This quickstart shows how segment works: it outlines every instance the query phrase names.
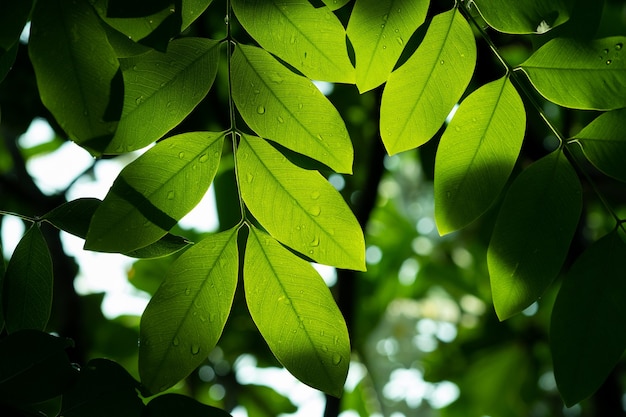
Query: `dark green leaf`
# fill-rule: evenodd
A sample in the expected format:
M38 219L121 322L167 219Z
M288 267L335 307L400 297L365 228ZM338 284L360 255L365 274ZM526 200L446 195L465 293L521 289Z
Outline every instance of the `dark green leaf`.
M16 43L8 50L4 52L0 51L0 81L1 83L11 69L16 58L19 44Z
M94 198L81 198L62 204L46 214L41 218L61 230L84 239L86 237L87 231L93 215L102 202L98 199Z
M4 283L3 296L4 312L7 331L12 332L23 329L29 329L44 330L48 322L51 310L52 300L53 276L51 257L45 240L38 225L34 224L26 232L17 246L7 266Z
M239 403L246 408L249 416L266 417L274 417L283 414L291 414L297 412L298 408L286 397L280 394L270 387L259 385L243 385L238 396Z
M170 417L174 416L195 417L229 417L230 414L221 409L205 405L189 397L177 394L166 394L153 399L148 403L146 412L142 417Z
M475 5L487 23L494 28L502 32L508 33L527 34L534 33L541 34L546 32L553 28L566 22L569 18L572 7L570 0L519 0L507 2L487 0L475 0L466 4L471 5Z
M332 10L336 10L339 9L347 4L350 0L323 0L323 1L326 6Z
M220 337L229 314L237 284L238 269L237 228L210 236L193 246L172 264L163 282L146 308L141 320L140 332L139 369L142 383L153 393L164 391L192 372L206 357L215 346Z
M186 238L168 233L157 241L145 247L124 253L124 255L135 258L144 259L150 259L164 257L175 253L183 249L193 242L188 241Z
M581 186L575 172L561 151L558 150L531 165L516 178L506 196L497 219L489 247L487 256L494 306L500 320L504 320L526 308L539 297L560 271L578 222L582 207Z
M23 0L19 1L8 1L0 3L0 53L10 50L18 41L30 14L32 8L34 4L34 0Z

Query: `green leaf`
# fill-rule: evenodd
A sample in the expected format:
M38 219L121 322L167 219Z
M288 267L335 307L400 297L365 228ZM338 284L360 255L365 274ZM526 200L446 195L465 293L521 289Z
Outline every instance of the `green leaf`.
M190 397L178 394L166 394L152 399L147 405L147 410L143 417L169 417L173 416L198 417L228 417L232 415L223 410L203 404Z
M566 256L581 213L582 205L581 186L575 172L561 151L557 150L531 165L516 178L506 196L497 219L488 250L487 258L494 305L498 317L503 320L523 310L541 296L545 289L558 274Z
M623 301L626 296L626 283L623 278L623 265L626 254L626 245L619 231L615 231L596 242L579 257L566 276L555 303L552 315L550 339L555 376L560 392L567 406L571 406L581 401L598 389L618 362L626 347L626 334L622 331L626 325L626 307Z
M120 60L124 81L125 90L123 112L115 135L105 150L105 153L122 153L142 148L158 139L182 121L208 93L216 76L219 58L219 43L213 40L198 38L183 38L171 42L166 53L156 51Z
M479 88L463 101L443 134L436 154L434 186L435 194L435 217L438 229L441 234L446 234L466 226L485 212L497 198L505 185L519 155L525 131L525 113L522 100L507 76Z
M19 45L19 43L15 43L10 49L4 52L0 51L0 82L2 82L11 69L16 59Z
M29 46L29 53L36 74L38 87L43 104L48 108L71 139L88 148L95 155L101 150L87 144L94 142L108 141L112 135L117 123L106 117L112 104L112 85L119 67L116 55L108 42L107 36L100 24L100 20L87 0L51 0L38 2L33 13Z
M202 132L192 132L178 135L160 142L122 170L105 198L94 214L86 238L85 249L97 251L127 253L144 247L162 238L181 218L195 207L206 193L217 170L223 145L224 133Z
M19 40L20 36L29 17L32 8L34 4L34 0L23 0L19 1L3 2L0 6L0 52L10 50Z
M38 225L34 224L26 232L15 249L6 269L3 292L4 313L7 331L10 333L23 329L45 330L51 312L53 281L52 260L45 240Z
M337 172L352 173L353 149L345 124L337 111L330 102L315 86L311 81L290 71L263 49L239 44L232 57L232 89L233 99L244 120L258 135L272 140L295 151L323 162Z
M347 4L350 0L322 0L325 5L331 10L337 10L341 8Z
M624 163L626 159L626 137L624 133L626 130L626 109L620 109L604 113L580 131L574 138L581 146L585 155L594 166L606 174L622 181L626 181L626 167Z
M351 14L347 29L347 34L354 48L356 57L356 83L361 93L366 92L384 83L398 60L408 40L419 26L424 22L429 4L429 0L391 0L387 1L373 0L357 0Z
M291 414L296 413L298 409L289 398L280 394L272 388L263 385L245 384L238 394L238 403L245 408L249 416L266 417L274 417L283 414Z
M342 197L327 180L316 171L305 170L289 162L283 155L262 139L246 135L241 142L236 156L239 172L241 195L248 209L271 235L286 245L319 263L350 269L365 270L365 248L363 234L356 219Z
M616 36L590 41L586 41L564 38L553 39L530 56L521 66L538 92L547 99L562 106L579 109L609 110L626 107L626 60L621 57L626 37Z
M256 228L252 227L247 241L243 275L246 299L252 318L277 359L296 377L306 384L335 396L341 396L350 360L349 338L345 322L328 288L320 276L310 264L294 255L269 236Z
M382 138L387 151L391 155L420 146L428 141L439 129L467 87L472 76L476 62L476 46L470 26L457 10L454 9L434 17L422 42L415 53L398 69L390 75L382 96L380 124Z
M144 259L153 259L171 255L187 247L192 242L183 237L168 233L157 241L147 246L124 253L124 255L135 258Z
M487 23L496 30L506 33L521 34L544 33L555 27L564 23L569 19L570 13L572 8L570 0L520 0L512 1L474 0L471 4L475 5Z
M309 78L321 81L348 83L355 83L355 71L348 57L345 28L328 7L315 8L306 0L232 0L232 7L240 23L263 48L290 64Z
M191 372L205 360L208 354L215 346L222 332L230 311L237 283L238 268L237 229L235 228L206 238L189 249L172 264L162 284L146 308L141 319L140 332L139 369L142 383L153 393L158 393L172 386Z

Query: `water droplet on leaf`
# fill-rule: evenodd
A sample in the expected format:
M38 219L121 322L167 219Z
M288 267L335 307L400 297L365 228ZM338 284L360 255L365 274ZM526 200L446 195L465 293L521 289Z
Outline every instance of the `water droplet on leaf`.
M335 353L334 355L333 353L332 359L333 365L337 366L338 365L340 364L342 360L342 356L337 353Z
M607 60L606 63L606 65L610 65L612 62L612 60Z
M191 351L192 355L196 355L199 354L200 350L200 346L196 344L192 344L191 347Z
M615 46L615 50L619 50L618 51L622 49L623 45L622 43L617 43Z
M199 161L199 162L203 163L207 161L208 159L208 154L204 154L200 156Z
M178 155L179 159L183 159L185 155L184 152L180 151Z
M169 200L173 200L175 197L175 192L173 191L169 191L167 195L167 199Z
M278 116L277 119L279 123L284 123L284 119L280 116Z
M321 208L318 206L312 206L310 210L310 214L317 217L318 216L319 216L321 212Z
M252 183L254 179L254 178L253 174L248 173L246 177L248 183Z
M176 347L179 346L180 342L180 341L178 337L175 337L172 341L172 345Z
M314 191L311 193L311 197L314 201L315 200L319 199L320 195L320 192L318 191Z
M257 108L257 113L260 114L264 114L266 110L264 106L260 105Z

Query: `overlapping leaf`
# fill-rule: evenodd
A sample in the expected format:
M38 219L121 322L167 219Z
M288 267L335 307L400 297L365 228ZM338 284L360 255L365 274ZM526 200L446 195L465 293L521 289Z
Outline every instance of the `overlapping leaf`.
M508 78L505 77L480 87L462 102L442 137L436 154L434 183L435 199L435 217L439 233L445 234L464 227L482 215L493 203L505 185L519 154L525 131L525 111L520 97Z
M15 2L3 2L0 6L0 81L2 81L10 69L16 57L18 45L18 41L31 12L35 0L23 0Z
M140 328L139 370L142 383L153 393L158 393L170 387L186 376L204 361L219 339L229 314L237 284L238 266L237 229L230 230L210 236L193 246L172 264L163 282L148 305L142 316Z
M255 228L251 228L247 243L243 275L246 299L252 318L277 359L295 376L303 382L315 388L336 396L341 395L347 374L350 358L349 336L345 322L328 288L320 276L310 264L294 255L268 235Z
M564 38L556 38L545 44L525 61L521 66L538 92L547 99L562 106L579 109L611 110L626 107L626 59L622 56L626 37L616 36L590 41L586 41Z
M322 162L338 172L345 173L352 173L353 148L345 124L337 111L330 102L315 86L311 81L290 71L263 49L239 44L232 58L232 95L237 107L247 124L259 135L279 143L284 146Z
M626 181L626 149L626 109L619 109L602 114L578 133L573 138L581 144L583 151L588 159L600 170L606 174L622 181Z
M551 325L551 347L556 381L565 403L569 406L581 401L598 389L618 362L626 347L626 334L622 331L626 325L626 306L623 301L626 296L626 282L623 278L623 266L626 253L626 245L618 231L614 231L595 243L581 255L566 276L554 306Z
M469 2L468 0L468 5L475 5L487 23L494 28L502 32L519 34L544 33L555 27L564 23L569 19L572 7L572 2L568 0L517 0L513 2L486 0L476 0Z
M232 0L232 7L240 23L264 49L274 54L294 67L311 79L330 82L355 83L355 71L348 57L345 28L328 7L314 8L308 0Z
M249 136L243 136L237 153L238 171L241 195L248 209L270 234L279 241L317 262L341 268L360 270L365 270L365 248L363 234L355 217L341 196L324 177L316 171L305 170L291 163L279 152L261 138Z
M393 154L420 146L428 141L439 129L465 90L472 76L476 62L476 46L470 26L457 10L454 9L434 17L420 46L407 62L390 75L382 97L380 122L382 139L389 154Z
M424 22L429 4L429 0L390 0L386 1L374 0L357 0L351 14L347 29L347 33L355 50L356 60L356 83L361 93L370 90L385 82L405 47L407 41L419 26Z
M488 250L488 263L494 306L498 317L503 320L525 309L539 297L560 271L578 222L582 206L581 186L575 172L561 151L558 150L531 165L516 178L506 196L497 219Z
M52 301L53 279L52 262L48 248L39 226L35 224L28 229L16 247L7 266L3 286L3 303L6 328L9 333L24 329L45 330L51 311Z
M223 133L202 132L194 132L178 135L160 142L122 170L105 198L94 214L87 234L85 248L90 250L126 253L142 248L159 240L186 214L197 205L206 193L219 165L224 135Z
M347 4L351 0L323 0L324 4L331 10L335 10L339 9Z
M123 111L114 137L105 149L105 153L122 153L142 148L158 139L182 121L208 93L216 76L219 57L219 43L213 40L200 38L184 38L170 42L167 53L154 51L141 55L120 60L125 87Z
M107 116L112 108L119 104L112 102L112 88L116 88L113 82L119 67L116 55L108 42L107 36L100 24L100 20L89 3L85 0L75 1L67 0L38 1L33 13L29 46L30 57L37 77L37 83L41 99L71 139L84 146L94 154L100 153L102 149L99 143L108 142L116 126L116 122Z

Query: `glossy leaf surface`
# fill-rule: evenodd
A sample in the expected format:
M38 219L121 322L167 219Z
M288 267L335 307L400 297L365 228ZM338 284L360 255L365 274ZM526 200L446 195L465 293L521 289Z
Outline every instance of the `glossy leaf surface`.
M408 40L418 27L424 22L429 4L429 0L393 0L389 1L371 0L357 0L351 14L347 29L347 33L355 50L356 60L356 84L361 92L366 92L384 83L394 67Z
M365 248L363 235L358 222L341 196L324 177L316 171L305 170L289 162L283 155L262 139L246 135L241 142L237 155L242 198L252 214L274 238L319 263L347 269L365 270Z
M622 331L626 325L626 307L623 301L626 296L626 283L623 278L623 266L626 253L626 245L619 231L614 231L593 244L575 263L565 277L553 309L550 337L555 376L560 392L567 405L571 406L589 396L598 389L618 362L626 347L626 334Z
M288 148L320 161L338 172L352 173L353 148L345 124L336 109L311 81L290 71L263 49L245 45L238 45L232 60L233 99L239 111L246 122L258 135L272 140Z
M355 83L355 71L348 57L345 28L328 7L314 8L308 0L234 0L231 5L240 23L264 49L274 54L291 65L311 79L330 82ZM267 30L270 26L274 30Z
M267 234L255 228L251 228L246 247L246 254L244 264L244 284L247 304L252 318L277 359L295 376L303 382L315 388L336 396L341 395L347 374L350 358L349 338L345 322L328 288L320 276L310 264L294 255Z
M493 204L505 185L518 157L525 132L525 113L522 101L509 79L505 77L480 87L462 102L442 136L436 155L434 187L435 193L435 219L440 234L446 234L464 227L479 217Z
M502 0L475 0L467 5L475 5L478 9L485 20L489 25L501 32L520 34L544 33L555 27L564 23L569 19L572 6L571 1L565 0L518 0L513 2Z
M382 97L380 122L381 134L385 147L390 155L418 147L429 141L439 129L467 87L472 76L476 62L476 46L470 26L457 10L454 9L434 17L421 44L413 55L399 68L390 75Z
M589 41L585 41L563 38L554 39L544 45L520 65L528 75L534 87L547 99L561 106L579 109L609 110L626 107L626 60L623 56L626 37L617 36Z
M237 229L232 229L225 232L209 236L189 249L171 265L162 283L143 313L140 328L139 370L142 382L153 394L163 391L185 377L204 361L219 339L229 314L237 283L238 268Z
M142 248L159 240L186 214L195 207L206 193L217 170L222 150L224 133L192 132L175 136L160 142L122 170L105 198L93 216L84 247L89 250L125 253Z
M561 151L556 151L532 164L516 178L506 195L498 216L489 246L487 256L494 306L500 320L504 320L526 308L539 297L560 271L578 222L582 207L581 186L575 172Z

